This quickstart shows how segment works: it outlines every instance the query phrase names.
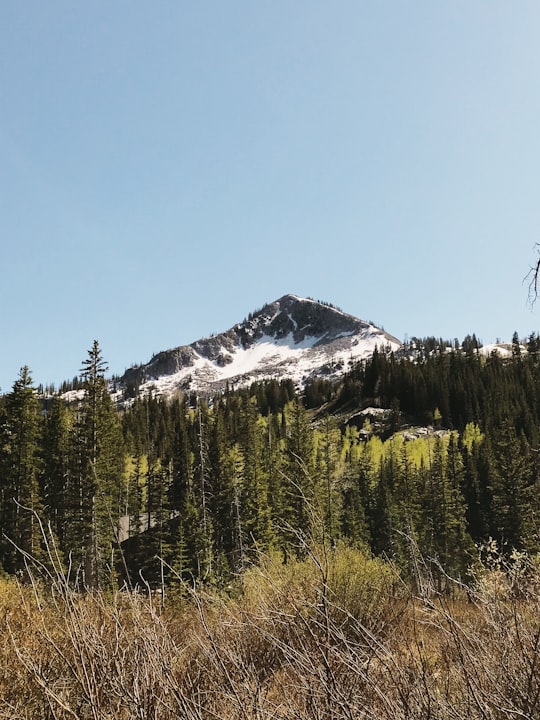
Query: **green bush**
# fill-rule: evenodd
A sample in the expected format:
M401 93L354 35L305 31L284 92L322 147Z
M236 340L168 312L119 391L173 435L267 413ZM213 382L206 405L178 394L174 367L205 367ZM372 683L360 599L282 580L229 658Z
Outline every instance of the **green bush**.
M361 625L381 631L400 603L395 600L403 595L403 588L396 570L390 563L372 556L369 551L340 544L334 549L319 546L310 549L305 559L285 562L276 555L267 557L260 565L249 570L244 574L243 581L244 605L263 615L271 608L291 613L300 613L306 617L323 612L328 613L332 622L348 627Z

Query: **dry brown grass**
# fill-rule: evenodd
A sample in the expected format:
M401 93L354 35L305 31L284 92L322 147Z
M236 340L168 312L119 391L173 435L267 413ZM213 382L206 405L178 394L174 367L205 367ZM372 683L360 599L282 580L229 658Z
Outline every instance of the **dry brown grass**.
M532 582L525 597L516 596L515 587L486 572L476 590L459 590L453 600L442 597L419 599L408 596L389 567L346 549L333 555L317 550L304 561L283 565L270 559L245 575L243 588L234 601L197 590L161 609L145 596L121 592L80 595L58 580L44 587L18 585L14 580L0 583L0 718L12 720L23 718L97 720L241 719L394 720L540 718L540 597Z

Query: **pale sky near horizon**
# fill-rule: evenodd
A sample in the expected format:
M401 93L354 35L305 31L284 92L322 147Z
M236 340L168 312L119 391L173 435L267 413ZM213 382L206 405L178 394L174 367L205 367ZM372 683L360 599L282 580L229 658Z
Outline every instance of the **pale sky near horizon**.
M58 383L77 375L94 339L98 339L112 374L150 358L153 353L228 329L252 311L288 292L331 302L351 314L375 322L397 337L434 335L453 340L474 332L486 343L539 331L540 305L529 307L524 277L536 258L535 243L540 242L540 4L536 1L422 0L224 2L144 1L7 0L0 5L0 228L2 243L0 389L9 391L22 365L29 365L35 383Z

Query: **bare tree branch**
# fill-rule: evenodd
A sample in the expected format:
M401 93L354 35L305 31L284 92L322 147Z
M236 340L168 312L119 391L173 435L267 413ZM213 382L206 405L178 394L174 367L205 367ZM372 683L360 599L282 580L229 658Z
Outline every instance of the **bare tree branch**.
M538 297L540 282L540 243L536 243L535 247L538 257L537 261L532 265L524 279L529 281L528 290L528 299L530 304L534 305Z

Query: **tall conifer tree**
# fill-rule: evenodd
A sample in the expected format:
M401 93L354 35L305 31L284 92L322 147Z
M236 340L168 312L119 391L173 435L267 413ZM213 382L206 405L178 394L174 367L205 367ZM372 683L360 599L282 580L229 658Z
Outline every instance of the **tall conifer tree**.
M70 433L72 426L72 414L61 399L55 398L44 419L44 423L42 447L42 465L40 479L40 488L43 501L45 518L49 521L61 548L63 548L67 500L66 491L69 476L70 456Z
M99 588L110 581L114 573L114 549L117 539L119 517L123 511L123 487L124 453L120 424L109 393L105 374L107 366L102 357L98 342L95 340L81 371L82 385L84 392L78 411L78 415L74 430L74 460L70 481L70 515L66 530L66 550L71 553L77 568L83 570L83 583L91 589Z
M32 380L29 369L25 366L21 369L20 374L5 402L6 413L1 427L0 446L0 494L3 534L1 539L2 555L2 564L7 572L14 572L24 567L24 558L17 548L33 557L39 556L41 534L38 519L42 509L39 491L38 476L40 463L39 450L41 419L39 402L32 384Z
M509 548L524 548L528 526L532 516L531 495L530 489L531 481L531 470L529 449L524 438L518 437L513 426L509 421L505 421L497 434L494 446L493 501L494 536L503 544L507 544Z
M286 443L286 456L283 468L281 491L282 497L281 507L284 515L283 520L293 535L288 539L294 542L297 534L301 534L305 538L311 540L314 529L315 511L315 472L313 434L306 412L298 397L287 406L285 413L287 420Z

